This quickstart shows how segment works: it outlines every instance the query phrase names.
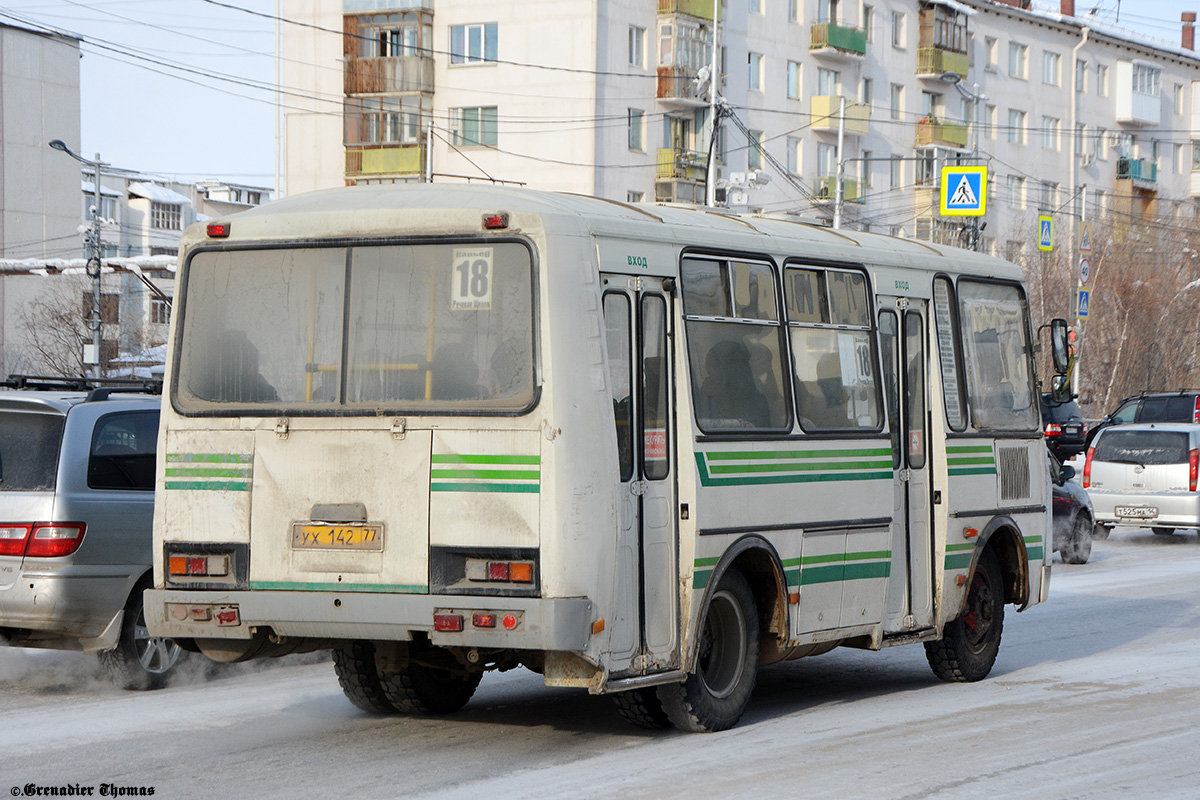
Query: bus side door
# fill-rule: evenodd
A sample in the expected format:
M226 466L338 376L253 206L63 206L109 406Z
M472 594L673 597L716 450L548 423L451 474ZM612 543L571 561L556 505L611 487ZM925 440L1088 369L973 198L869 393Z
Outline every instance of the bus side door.
M895 470L892 556L884 623L884 633L900 633L931 627L933 623L933 545L931 531L931 490L929 462L929 375L925 300L879 297L879 332Z
M669 343L670 307L660 279L619 275L603 275L604 309L620 468L620 526L617 563L617 603L634 602L618 614L618 624L627 619L626 628L612 633L614 670L619 672L626 657L631 660L627 669L643 673L678 666L678 553L675 520L674 414L673 371Z

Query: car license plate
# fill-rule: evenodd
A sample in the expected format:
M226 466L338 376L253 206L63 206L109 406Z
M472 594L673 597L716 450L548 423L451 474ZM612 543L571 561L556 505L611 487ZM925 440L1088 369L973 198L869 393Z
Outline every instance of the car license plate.
M338 524L297 522L292 524L292 548L297 549L319 549L383 551L383 525L379 523L346 523Z
M1159 510L1155 507L1116 506L1114 510L1115 515L1120 518L1149 519L1156 517Z

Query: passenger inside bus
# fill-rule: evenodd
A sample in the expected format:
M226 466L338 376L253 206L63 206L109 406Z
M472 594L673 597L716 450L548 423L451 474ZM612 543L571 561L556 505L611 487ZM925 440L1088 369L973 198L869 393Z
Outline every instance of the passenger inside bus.
M767 398L757 386L751 369L749 352L745 344L736 340L723 340L712 347L705 359L706 376L700 388L698 400L698 413L702 427L730 429L742 427L767 428L771 426L770 410Z
M839 353L834 352L823 354L818 360L816 369L817 379L813 381L801 381L798 394L799 410L803 427L816 430L832 429L843 429L851 426L847 411L847 402L846 391L843 383Z
M279 402L279 397L275 389L259 371L259 352L242 330L226 330L219 335L215 343L207 349L204 367L197 370L193 368L194 381L190 386L194 394L201 399L222 402Z
M440 400L461 400L480 399L486 397L488 393L485 387L479 383L480 370L468 347L461 343L452 342L441 345L436 349L432 366L432 398Z

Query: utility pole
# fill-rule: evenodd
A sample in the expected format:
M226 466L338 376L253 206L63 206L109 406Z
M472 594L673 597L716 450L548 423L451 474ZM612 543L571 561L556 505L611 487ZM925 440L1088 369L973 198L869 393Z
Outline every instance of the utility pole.
M834 216L832 225L833 229L841 229L842 209L844 196L843 189L843 183L845 162L843 156L845 125L846 100L844 96L839 98L839 112L836 163Z
M707 160L705 205L710 208L716 206L716 144L718 133L718 95L719 75L718 71L719 59L719 28L720 0L713 0L713 39L710 69L709 104L710 127L709 156Z
M51 148L64 152L82 164L92 167L94 176L93 191L92 229L89 241L89 256L87 266L87 276L92 279L92 308L87 320L87 325L92 334L93 378L103 378L102 358L101 353L102 348L101 281L103 246L102 248L100 216L102 205L101 180L101 169L104 165L98 152L93 160L89 160L75 153L60 139L55 139L48 143Z

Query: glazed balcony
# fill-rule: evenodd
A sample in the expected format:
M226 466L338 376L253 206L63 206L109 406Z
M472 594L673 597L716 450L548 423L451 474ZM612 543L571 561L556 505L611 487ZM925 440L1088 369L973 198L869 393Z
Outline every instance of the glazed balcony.
M692 71L678 67L658 66L657 71L657 98L661 104L671 110L679 110L702 107L708 104L709 100L706 92L704 96L697 92L696 74Z
M1122 158L1117 160L1117 180L1131 180L1136 187L1154 189L1157 185L1157 165L1146 159Z
M421 175L424 163L424 147L415 146L353 147L348 146L346 150L345 171L347 178L363 178L379 176Z
M939 120L933 117L923 117L918 123L916 147L941 147L953 149L967 149L968 135L968 128L967 124Z
M714 3L710 0L658 0L658 14L684 14L708 20L713 20Z
M703 181L705 177L706 167L706 154L694 151L671 148L662 148L657 151L657 178L679 178Z
M836 192L837 180L836 175L816 175L812 180L814 200L818 202L836 202ZM842 181L843 193L843 203L863 203L859 190L859 183L855 178L844 177Z
M352 58L347 60L344 72L344 94L377 94L411 92L431 93L434 89L434 62L431 56L399 56L398 57Z

